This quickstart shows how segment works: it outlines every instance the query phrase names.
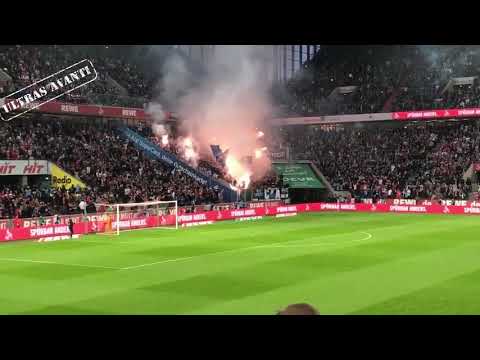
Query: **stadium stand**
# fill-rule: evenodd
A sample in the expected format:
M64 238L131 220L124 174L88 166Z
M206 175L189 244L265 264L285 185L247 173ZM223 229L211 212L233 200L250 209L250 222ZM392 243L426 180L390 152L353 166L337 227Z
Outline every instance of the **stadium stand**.
M8 88L3 89L4 95L10 90L22 88L58 71L63 68L73 64L80 60L68 51L61 47L55 45L47 46L22 46L19 45L5 49L0 53L0 67L11 76L12 82ZM104 94L119 95L118 91L107 83L105 77L104 73L100 73L98 81L93 82L91 86L78 89L74 95L67 95L66 101L77 103L84 103L89 102L89 95L96 93Z
M273 91L274 98L283 111L283 115L323 115L369 113L377 112L477 106L480 102L480 93L477 75L480 64L480 54L475 48L463 46L332 46L323 47L285 86L277 84ZM89 54L100 74L98 81L87 88L81 89L73 96L68 96L66 101L80 103L88 102L104 105L118 105L143 107L155 93L155 86L161 74L144 72L133 59L115 57L108 53L98 54L94 52ZM1 95L35 81L77 61L86 56L74 51L73 47L56 45L44 46L17 46L3 47L0 51L0 67L13 78L11 83L0 88ZM472 78L459 84L451 80L459 78Z
M371 198L375 200L390 198L429 198L467 199L473 190L470 179L463 181L463 174L472 163L479 160L480 128L476 121L418 126L403 126L347 127L334 131L298 129L287 129L284 135L295 159L312 159L338 191L348 191L358 199ZM0 212L2 218L18 215L24 217L79 212L78 205L80 198L88 198L87 202L119 202L178 199L181 205L219 202L219 195L212 189L205 189L181 174L172 174L170 169L144 155L130 144L122 140L112 127L63 121L49 118L4 124L0 130L0 135L5 141L0 148L0 158L12 160L17 159L50 159L89 185L87 191L76 188L68 190L44 189L3 185L0 194L2 206ZM252 188L257 189L275 185L277 180L275 173L271 171L263 180L252 183ZM206 174L209 170L207 161L200 161L200 167Z
M477 76L480 63L480 54L477 48L462 46L326 46L287 84L285 89L276 88L274 92L278 102L283 106L286 115L323 115L369 113L388 111L398 111L477 106L480 100L479 86ZM336 97L335 88L351 86L356 88ZM453 79L464 79L459 85Z
M476 76L480 63L479 51L471 47L460 46L423 48L414 46L325 46L284 86L275 86L273 94L288 115L321 115L480 106L480 90ZM475 191L469 179L464 182L463 173L478 157L478 125L475 121L455 124L427 125L423 127L397 127L379 126L345 127L340 131L287 129L283 146L291 148L293 157L300 160L313 160L338 191L350 191L356 198L384 199L389 197L466 199ZM5 185L1 189L1 217L76 211L77 197L88 196L92 201L143 201L155 198L165 200L177 196L181 204L214 202L220 199L215 190L203 188L177 173L174 182L169 169L142 154L130 144L126 144L111 127L49 119L8 124L0 129L3 142L0 148L0 159L47 159L55 162L88 184L90 190L44 190ZM69 102L83 102L129 106L143 106L154 90L155 77L144 74L138 66L124 58L92 55L100 74L100 80L63 100ZM0 92L4 95L13 89L29 84L77 60L78 56L67 46L17 46L2 47L0 51L0 67L13 78L11 84L3 84ZM233 180L209 156L202 156L195 167L204 174L234 184ZM182 158L174 137L165 147L148 127L144 127L141 134L173 154ZM269 173L263 180L252 182L252 189L273 186L277 180L275 174ZM453 79L467 79L458 84ZM338 90L350 86L345 93Z
M276 89L275 93L280 104L284 105L290 114L307 115L349 114L354 113L377 112L383 109L384 105L399 85L406 70L410 48L403 46L394 47L340 46L327 46L312 59L299 74L287 84L286 90ZM339 94L334 91L340 87L356 87ZM342 62L337 61L342 58Z
M135 127L131 127L131 129L137 132L163 149L173 154L193 166L198 170L208 176L223 180L235 186L237 181L226 173L225 169L216 162L211 153L201 153L198 161L193 161L190 159L185 158L181 145L181 137L170 136L168 144L163 144L161 137L155 135L150 127L143 127L139 129Z
M437 47L429 53L418 51L413 61L409 73L397 99L394 103L393 110L403 111L404 110L433 109L459 107L473 107L479 105L479 96L478 81L476 77L480 63L480 58L477 50L470 47L456 47L450 48ZM467 78L472 77L469 83L465 83L449 86L449 81L456 78Z
M37 212L44 206L49 213L65 213L78 212L78 198L88 196L90 202L140 202L152 200L178 200L180 205L185 205L217 202L220 196L215 190L204 187L182 174L174 171L147 157L129 143L122 140L112 127L87 123L69 122L49 118L4 124L0 129L0 136L6 140L0 150L0 159L47 159L57 164L85 182L90 188L86 190L75 189L43 192L38 189L12 187L8 185L1 190L3 207L2 216L7 217L13 214L12 209L20 209L20 216L28 216Z
M90 52L87 57L94 62L95 67L98 71L98 79L87 87L82 87L75 91L75 95L66 95L64 101L75 103L93 103L101 105L118 105L143 107L147 100L143 96L149 93L154 83L155 77L147 80L134 64L128 64L124 60L104 55L100 56ZM18 89L39 80L79 61L84 59L86 54L75 52L72 47L58 45L34 46L17 45L3 48L0 52L0 66L13 80L0 88L0 96L4 96L15 89Z
M286 141L290 146L296 159L312 159L337 190L350 192L357 198L383 199L387 198L428 199L434 198L467 199L472 189L471 180L463 180L463 174L471 164L479 159L479 122L467 121L460 123L425 124L414 126L344 126L335 131L312 130L303 128L289 129L285 132Z

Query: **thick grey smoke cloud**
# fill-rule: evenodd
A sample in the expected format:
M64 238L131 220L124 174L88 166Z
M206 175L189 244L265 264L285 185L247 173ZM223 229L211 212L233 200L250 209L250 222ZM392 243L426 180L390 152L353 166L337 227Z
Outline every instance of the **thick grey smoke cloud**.
M175 110L183 121L183 130L195 139L195 143L208 152L209 144L216 144L221 146L223 150L229 149L229 153L239 159L245 156L253 156L257 147L256 128L263 128L264 121L271 113L272 107L269 95L271 84L268 76L269 60L269 51L267 47L259 46L216 46L214 54L208 60L204 73L200 76L196 76L189 70L184 58L175 54L165 61L163 68L163 78L159 87L162 91L160 97L164 101L177 104ZM256 163L255 175L260 176L270 167L268 161L260 161Z
M433 45L419 45L417 47L422 55L425 61L432 67L438 66L440 61L442 57L442 51L441 47Z
M463 51L463 46L455 45L419 45L417 48L430 69L437 71L436 78L441 82L447 81L453 76L462 76L462 69L466 66L471 65L467 55L471 52L473 54L477 50L472 47L469 52ZM457 70L457 74L455 70Z
M154 102L150 102L145 111L151 116L153 120L152 125L152 132L159 138L165 135L168 135L168 131L165 125L166 116L161 104Z
M156 102L152 102L150 103L149 103L146 109L146 113L150 115L155 123L162 123L166 120L166 116L162 105Z
M165 104L172 107L176 107L180 98L184 95L184 91L192 87L192 84L194 77L187 65L185 59L178 54L174 53L168 57L164 63L162 72L163 76L161 83L159 85L160 100Z

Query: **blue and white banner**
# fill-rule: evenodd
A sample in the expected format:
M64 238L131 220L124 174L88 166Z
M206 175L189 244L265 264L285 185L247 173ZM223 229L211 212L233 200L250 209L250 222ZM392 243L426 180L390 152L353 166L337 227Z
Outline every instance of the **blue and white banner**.
M173 167L175 171L179 171L185 174L204 186L212 187L218 187L219 191L223 189L223 199L227 201L234 201L236 198L236 193L225 183L223 183L216 179L209 177L195 169L172 154L166 151L130 129L126 127L120 127L119 130L126 138L134 143L136 147L143 151L151 157L161 161L166 164Z

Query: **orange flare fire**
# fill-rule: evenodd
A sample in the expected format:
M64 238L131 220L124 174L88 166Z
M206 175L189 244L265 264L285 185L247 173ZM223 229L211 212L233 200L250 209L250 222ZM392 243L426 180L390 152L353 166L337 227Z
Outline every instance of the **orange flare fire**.
M162 135L161 139L162 143L163 146L164 144L164 146L169 144L169 137L167 133L166 135Z
M184 157L187 161L191 161L195 163L195 165L197 161L199 156L195 150L193 144L193 142L191 138L184 138L182 142L183 148Z
M262 157L264 152L267 151L267 147L264 147L260 149L255 149L255 158L258 159Z
M225 162L228 173L237 181L237 187L247 188L250 183L251 174L233 155L229 154L227 157Z

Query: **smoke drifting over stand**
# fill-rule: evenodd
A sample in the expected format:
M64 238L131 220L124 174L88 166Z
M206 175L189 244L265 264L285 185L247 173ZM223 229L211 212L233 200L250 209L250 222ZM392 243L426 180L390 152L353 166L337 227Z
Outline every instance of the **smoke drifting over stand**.
M185 59L178 55L173 55L165 61L162 69L163 78L159 86L160 92L158 102L171 104L182 120L182 130L188 134L200 151L208 152L211 144L219 145L224 151L228 149L227 167L230 173L238 182L249 181L249 176L260 177L270 168L270 163L265 156L258 158L257 129L263 129L264 120L271 114L272 107L269 94L271 84L268 76L267 49L262 46L216 46L214 52L200 77L190 72ZM241 161L245 157L251 157L256 160L249 166ZM152 114L161 109L155 104L148 109Z

